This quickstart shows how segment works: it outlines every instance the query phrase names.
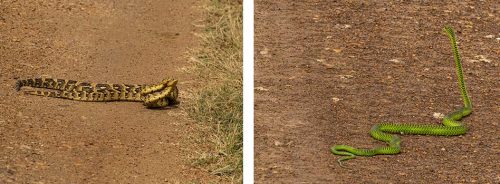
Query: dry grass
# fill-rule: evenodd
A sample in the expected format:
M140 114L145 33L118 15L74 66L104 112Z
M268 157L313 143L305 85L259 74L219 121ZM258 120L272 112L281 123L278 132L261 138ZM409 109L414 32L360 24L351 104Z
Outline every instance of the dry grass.
M236 183L242 183L242 158L243 142L242 129L243 125L242 114L243 105L242 94L242 7L240 1L222 0L210 0L208 7L208 13L205 25L205 30L201 36L203 43L200 49L191 53L194 66L191 72L199 75L199 79L205 81L205 87L197 93L195 98L189 105L189 113L191 117L201 124L199 126L209 127L205 137L199 138L205 141L210 142L213 149L195 155L194 162L197 165L205 168L213 174L228 178Z

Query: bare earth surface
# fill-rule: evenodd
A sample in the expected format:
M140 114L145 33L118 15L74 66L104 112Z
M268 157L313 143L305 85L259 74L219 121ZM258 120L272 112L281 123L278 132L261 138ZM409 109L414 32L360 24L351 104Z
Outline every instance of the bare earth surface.
M450 3L377 1L371 3L310 0L306 1L256 0L256 49L255 154L256 171L255 176L258 183L500 183L500 138L498 125L500 118L500 70L499 66L500 44L500 3L491 1L458 1L454 4ZM371 138L368 133L373 125L380 122L412 122L422 124L434 123L438 125L441 121L433 117L434 113L446 114L463 106L456 80L453 60L449 41L442 29L445 24L451 24L456 30L463 60L465 78L474 107L473 114L462 121L471 129L466 135L453 137L415 136L402 136L402 154L389 156L361 157L347 162L347 168L341 168L336 161L339 157L331 154L329 148L336 144L346 144L363 148L370 148L383 144Z
M183 1L139 0L101 1L51 0L47 1L0 1L0 183L172 183L181 182L210 183L219 182L216 177L189 165L189 154L205 147L200 143L196 143L193 138L200 135L200 131L188 117L182 106L182 101L189 97L188 91L199 85L194 78L181 70L188 65L184 56L188 50L197 46L198 41L193 34L199 30L193 25L203 19L202 1L189 0ZM180 80L181 104L179 108L160 110L148 110L139 103L118 102L114 103L89 103L25 95L15 92L14 87L16 79L44 75L57 78L99 82L143 84L155 83L170 75Z

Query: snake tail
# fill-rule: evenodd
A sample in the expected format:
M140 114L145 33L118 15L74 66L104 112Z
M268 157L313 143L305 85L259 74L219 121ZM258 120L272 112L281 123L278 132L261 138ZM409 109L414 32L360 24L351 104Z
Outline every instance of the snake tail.
M16 83L15 87L16 91L19 91L22 87L27 86L35 88L43 88L47 89L64 90L69 91L76 87L79 82L74 80L58 79L47 78L41 77L37 77L39 78L35 78L21 79L17 80Z
M342 161L353 159L357 156L363 156L388 155L397 154L401 152L401 146L400 148L401 139L394 134L432 135L435 136L454 136L466 134L468 128L458 121L472 113L472 103L468 95L464 80L461 59L456 41L456 36L451 26L445 26L444 30L449 38L452 46L452 50L454 58L458 84L461 91L461 96L465 106L448 114L443 118L442 125L426 124L408 124L386 123L377 124L372 127L370 134L374 139L381 141L386 142L387 146L368 149L360 149L345 145L335 145L331 147L331 152L337 155L344 156L337 160L342 167Z

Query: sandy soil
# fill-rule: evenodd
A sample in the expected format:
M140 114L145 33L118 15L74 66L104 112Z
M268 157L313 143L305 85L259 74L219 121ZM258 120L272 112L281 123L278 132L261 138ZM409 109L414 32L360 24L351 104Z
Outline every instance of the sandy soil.
M500 153L500 142L498 128L500 108L500 71L499 67L500 43L500 3L491 1L459 1L455 4L405 1L401 2L383 1L364 3L357 1L308 1L256 0L256 28L255 109L255 143L256 183L500 183ZM442 30L446 23L456 28L464 63L465 77L474 106L474 113L463 121L471 129L466 135L457 137L403 136L402 154L391 156L361 157L347 162L348 169L339 167L336 161L339 157L331 154L328 149L335 144L345 144L368 148L383 144L372 139L368 133L371 127L378 122L388 122L441 123L438 119L432 117L434 113L448 113L460 107L462 103L457 85L449 40Z
M219 182L218 178L190 165L188 155L206 147L193 139L202 133L187 116L181 104L179 108L163 110L148 110L139 103L90 103L23 95L14 91L13 87L17 78L44 76L98 82L149 84L157 82L170 75L180 80L181 102L189 97L188 92L201 84L195 82L195 77L183 72L182 68L188 66L185 55L188 50L197 46L198 40L193 34L199 30L193 25L202 20L202 1L188 0L184 1L132 0L99 2L100 1L52 0L42 1L0 1L0 173L0 183L164 183L187 182L206 183Z

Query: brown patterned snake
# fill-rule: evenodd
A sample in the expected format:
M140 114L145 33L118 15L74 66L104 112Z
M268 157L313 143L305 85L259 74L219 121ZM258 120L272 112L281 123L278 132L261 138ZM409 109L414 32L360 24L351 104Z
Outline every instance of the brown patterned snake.
M165 79L158 84L152 85L108 84L95 83L61 79L43 78L30 78L17 80L15 88L18 92L22 87L27 86L34 88L42 88L48 90L43 90L37 89L29 91L25 91L25 94L42 96L67 99L80 101L95 102L126 101L143 102L143 105L149 108L157 108L175 105L179 103L177 100L178 95L177 80L171 79Z

